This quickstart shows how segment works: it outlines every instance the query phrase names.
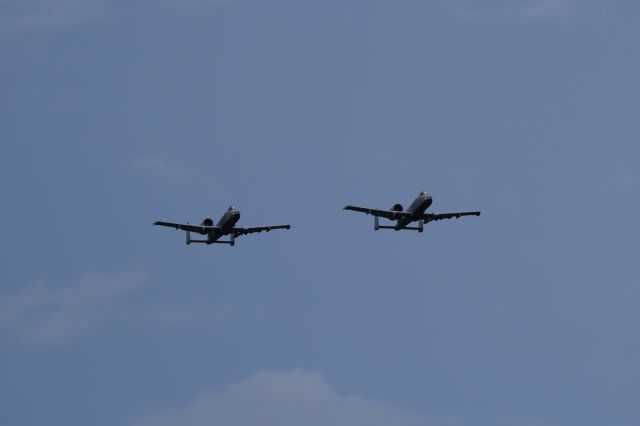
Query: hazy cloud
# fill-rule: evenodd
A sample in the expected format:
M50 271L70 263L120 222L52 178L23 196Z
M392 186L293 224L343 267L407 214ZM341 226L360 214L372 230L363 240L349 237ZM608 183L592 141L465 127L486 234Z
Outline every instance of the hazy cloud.
M567 16L572 13L573 9L571 0L534 0L523 6L522 10L525 16L537 18L549 18Z
M488 12L486 5L482 5L477 2L471 2L467 0L441 0L442 3L457 17L464 20L471 19L480 19L485 18Z
M174 7L187 9L188 8L200 8L205 7L216 6L229 3L232 0L162 0L164 4Z
M51 30L70 27L103 18L106 14L107 8L115 4L117 0L0 0L0 30L6 31L19 32L41 30ZM147 2L149 8L166 7L185 10L200 9L228 3L230 0L151 0ZM125 6L128 2L119 2Z
M0 331L16 335L22 340L33 343L63 343L86 332L94 326L118 315L117 302L125 296L142 286L147 281L143 273L135 272L123 275L109 276L86 274L76 282L65 286L54 286L41 282L26 287L17 293L0 295Z
M620 164L605 177L602 184L603 189L628 190L636 188L640 180L640 165L624 165Z
M66 27L95 19L102 15L103 0L0 0L0 29L11 31L46 30Z
M394 405L354 395L350 396L339 395L319 373L297 369L292 371L282 372L265 371L257 373L246 379L226 386L219 390L204 393L185 406L146 417L134 422L134 426L210 426L219 425L252 426L256 425L271 426L417 426L441 426L454 424L450 419L438 418L412 412Z
M136 171L151 173L161 176L175 183L186 184L190 179L190 174L186 167L181 163L177 161L172 161L156 155L148 155L134 160L133 167Z
M458 17L464 19L493 19L497 18L512 19L516 18L537 19L553 18L569 16L573 14L575 10L575 6L572 0L500 0L489 2L480 2L472 0L441 0L444 4L448 5L454 14Z

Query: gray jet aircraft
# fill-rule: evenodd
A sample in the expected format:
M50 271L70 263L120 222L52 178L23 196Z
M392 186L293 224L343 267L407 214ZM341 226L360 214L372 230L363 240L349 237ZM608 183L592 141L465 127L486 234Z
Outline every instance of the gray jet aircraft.
M374 228L376 231L380 229L409 230L415 230L419 232L423 232L423 224L430 222L445 219L458 218L464 216L480 216L480 211L459 212L435 214L425 212L432 203L432 198L427 192L422 191L405 212L401 204L396 204L389 210L383 210L347 205L343 209L365 213L374 216ZM378 223L380 217L396 222L395 226L383 226ZM413 222L419 222L416 227L407 226Z
M154 225L164 226L186 231L186 244L196 243L217 244L227 244L234 246L236 237L243 235L262 232L268 232L275 229L290 229L290 225L277 225L258 227L252 227L246 228L234 227L240 218L240 213L234 206L230 206L221 218L216 226L211 218L205 218L200 225L183 224L160 221L156 221ZM191 231L208 237L203 240L195 240L191 239ZM229 235L229 240L223 241L219 240L221 237Z

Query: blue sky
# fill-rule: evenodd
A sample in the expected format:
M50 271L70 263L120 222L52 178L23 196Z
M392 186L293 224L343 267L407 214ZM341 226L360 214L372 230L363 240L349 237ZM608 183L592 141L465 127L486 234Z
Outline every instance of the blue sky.
M0 308L0 423L10 425L298 425L621 426L638 425L637 398L640 375L638 230L640 171L638 109L640 96L639 5L631 1L563 0L456 0L226 1L0 0L0 141L0 188L3 193ZM433 211L482 210L482 217L430 223L424 233L373 232L371 218L340 210L347 203L383 208L410 201L423 189L434 195ZM196 223L211 215L216 221L230 203L240 208L244 226L291 222L293 230L240 238L236 246L185 246L182 233L150 226L157 219Z

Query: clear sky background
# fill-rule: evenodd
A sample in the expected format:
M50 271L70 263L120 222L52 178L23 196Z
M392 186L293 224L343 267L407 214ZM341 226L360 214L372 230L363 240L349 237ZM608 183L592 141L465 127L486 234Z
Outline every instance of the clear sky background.
M0 425L130 426L203 425L637 426L640 421L639 253L640 179L640 4L635 1L561 0L162 0L0 0L0 260ZM407 205L422 189L434 195L433 211L482 210L482 216L428 224L424 233L373 232L372 218L340 209L347 203L386 208L397 202ZM183 233L150 226L155 219L199 223L206 216L216 220L232 202L242 211L241 226L291 223L294 229L240 238L235 246L185 246Z

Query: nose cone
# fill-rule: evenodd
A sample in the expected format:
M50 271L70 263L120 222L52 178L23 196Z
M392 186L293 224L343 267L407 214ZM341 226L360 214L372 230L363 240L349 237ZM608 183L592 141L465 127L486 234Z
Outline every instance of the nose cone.
M235 206L231 205L230 205L228 209L230 211L234 211L236 210Z
M430 207L432 203L432 197L429 195L425 193L424 200L424 202L426 206L426 208Z

